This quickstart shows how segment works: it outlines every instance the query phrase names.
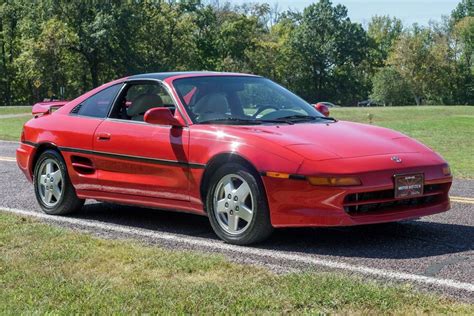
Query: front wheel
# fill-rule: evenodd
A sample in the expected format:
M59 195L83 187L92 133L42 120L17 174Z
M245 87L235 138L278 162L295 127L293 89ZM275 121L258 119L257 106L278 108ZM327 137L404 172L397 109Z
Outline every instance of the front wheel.
M220 238L229 243L242 245L254 243L261 241L267 238L273 230L270 221L270 217L264 190L260 179L253 172L241 165L232 163L233 164L227 164L219 168L212 178L210 189L207 194L206 204L210 221L214 231Z
M84 200L77 197L75 190L70 181L65 163L62 157L57 151L51 150L47 150L41 154L35 166L34 175L34 186L36 198L44 212L51 215L63 215L75 212L80 210L84 204Z

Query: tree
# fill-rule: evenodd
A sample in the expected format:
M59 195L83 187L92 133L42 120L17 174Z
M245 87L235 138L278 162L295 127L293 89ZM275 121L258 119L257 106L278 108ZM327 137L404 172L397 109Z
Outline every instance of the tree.
M395 42L399 37L402 33L403 27L401 20L396 18L391 18L388 16L373 16L368 26L368 31L367 33L369 37L373 42L374 48L371 52L373 56L373 62L375 67L382 67L388 56Z
M453 28L453 37L454 37L457 60L455 65L456 71L452 74L454 87L455 100L459 103L465 103L472 104L474 101L474 24L474 17L470 16L466 16L456 23Z
M474 0L462 0L453 11L451 14L454 23L456 23L460 20L468 16L474 16Z
M16 93L14 84L17 72L14 62L19 53L20 49L18 44L19 32L19 24L21 21L23 6L19 3L9 1L5 1L0 4L0 73L2 74L0 77L0 105L5 104L10 104L14 102Z
M395 97L383 89L383 83L395 90L400 89L397 73L401 77L418 103L474 103L473 57L474 49L474 0L462 0L445 23L433 24L423 28L416 26L404 30L400 20L386 16L373 17L366 32L359 23L352 23L344 6L334 5L328 0L322 0L310 5L301 12L289 10L282 12L266 3L235 5L229 1L172 0L164 1L137 0L129 1L2 0L0 6L0 105L32 103L45 97L49 91L58 96L60 87L66 87L66 98L72 98L106 81L136 73L181 70L209 70L250 72L266 76L290 88L310 102L325 100L348 105L367 97L373 86L373 96L379 96L381 100L391 100ZM41 83L38 89L33 83Z
M359 84L355 69L365 58L368 46L368 41L366 33L360 24L352 23L347 16L347 9L341 5L333 6L329 0L322 0L305 8L291 36L289 43L292 48L293 71L298 72L299 79L294 88L307 99L314 101L328 99L344 102L354 102L357 97L357 92L349 88Z
M390 67L383 68L375 74L372 80L373 86L373 91L370 98L379 103L386 105L403 105L410 104L412 99L412 95L409 84L405 80L396 70Z
M217 47L217 43L219 34L219 23L216 10L212 5L207 5L196 11L194 18L195 27L194 38L196 53L191 65L194 69L201 70L207 69L208 70L212 70L217 68L217 64L219 60L219 52Z
M454 30L454 35L460 44L461 45L460 50L462 53L462 61L466 63L469 68L472 67L473 56L474 52L474 17L468 16L462 19L455 25Z
M74 35L63 22L55 18L53 18L41 24L41 32L36 40L27 37L23 38L21 43L23 48L15 63L19 72L17 78L28 82L33 95L38 96L37 91L44 95L51 93L57 95L61 87L68 86L68 74L75 72L74 65L77 62L68 50L70 43L75 41ZM42 86L33 88L32 82L39 81Z

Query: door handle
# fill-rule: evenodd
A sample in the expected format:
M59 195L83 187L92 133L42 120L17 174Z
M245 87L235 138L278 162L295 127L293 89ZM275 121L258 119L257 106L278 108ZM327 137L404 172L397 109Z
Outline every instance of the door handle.
M106 133L102 132L97 134L97 140L101 141L105 141L110 140L111 136L111 134L110 133Z

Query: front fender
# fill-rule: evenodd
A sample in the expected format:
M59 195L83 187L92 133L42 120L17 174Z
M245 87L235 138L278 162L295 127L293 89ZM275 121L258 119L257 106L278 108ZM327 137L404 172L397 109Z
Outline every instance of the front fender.
M207 164L214 156L225 154L235 154L246 160L256 168L260 172L270 171L286 173L295 173L298 169L304 160L302 156L292 151L263 138L246 135L246 137L236 134L228 134L215 127L203 127L195 125L191 127L189 158L193 163Z

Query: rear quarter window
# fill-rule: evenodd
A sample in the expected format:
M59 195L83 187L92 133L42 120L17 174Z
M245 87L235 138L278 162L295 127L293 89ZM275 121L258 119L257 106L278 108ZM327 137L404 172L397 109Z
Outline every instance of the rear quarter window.
M88 98L75 107L70 113L84 116L100 118L105 118L109 111L111 105L120 89L122 85L118 84L107 88L99 92Z

